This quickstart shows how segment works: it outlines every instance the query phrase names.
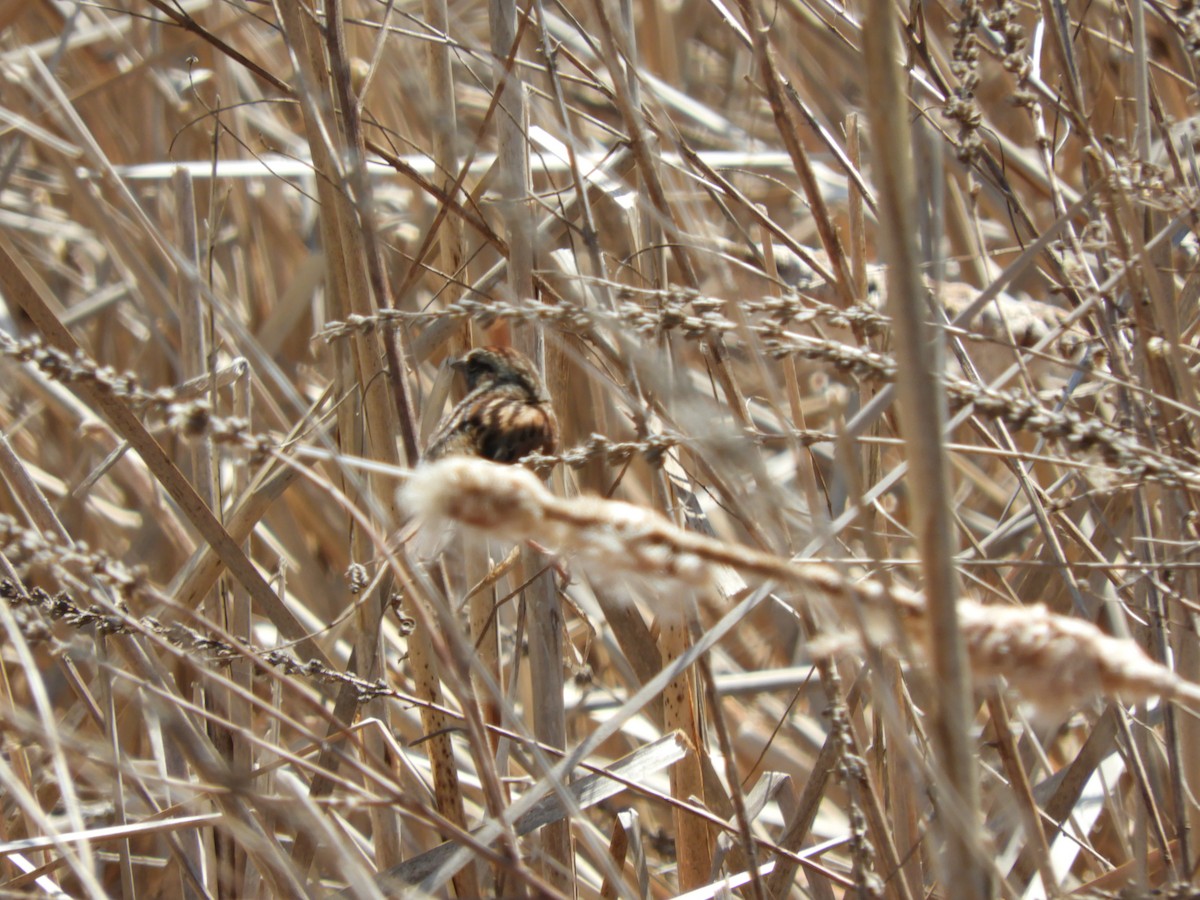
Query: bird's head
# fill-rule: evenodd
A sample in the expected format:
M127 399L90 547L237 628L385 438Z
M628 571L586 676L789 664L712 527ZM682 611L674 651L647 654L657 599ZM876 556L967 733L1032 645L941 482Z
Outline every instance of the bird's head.
M479 389L490 389L505 385L513 385L525 391L534 402L541 402L549 399L538 373L530 360L520 352L508 347L487 346L474 349L452 364L455 369L464 373L469 391L473 392Z

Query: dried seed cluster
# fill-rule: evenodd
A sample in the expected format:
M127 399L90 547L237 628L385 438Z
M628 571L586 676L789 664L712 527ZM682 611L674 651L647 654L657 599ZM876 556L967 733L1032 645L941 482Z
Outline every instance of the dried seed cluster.
M857 604L863 613L887 623L899 621L914 640L925 640L924 600L919 593L873 580L853 581L832 567L819 563L798 563L682 530L653 510L596 497L557 498L531 472L462 456L419 467L402 492L401 501L415 514L426 519L449 519L508 540L533 540L608 573L625 572L702 589L710 588L718 567L789 584L809 603L814 593L823 594L850 621L849 603ZM1112 638L1090 623L1052 613L1039 604L1015 607L987 606L965 598L958 603L959 616L971 666L979 678L1002 675L1031 702L1068 708L1100 694L1135 701L1160 694L1200 705L1200 689L1145 655L1135 642Z

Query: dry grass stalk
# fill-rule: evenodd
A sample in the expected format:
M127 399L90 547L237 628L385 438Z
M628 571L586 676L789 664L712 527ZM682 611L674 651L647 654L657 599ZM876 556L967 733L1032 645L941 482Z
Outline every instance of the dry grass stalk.
M967 652L959 625L958 578L953 558L959 546L952 518L952 486L948 454L943 441L947 417L947 398L940 376L945 367L945 341L938 326L929 324L929 306L921 275L917 227L917 176L897 32L901 26L892 0L874 0L868 6L862 39L867 68L867 110L872 129L880 211L880 246L887 265L888 309L894 323L898 408L912 494L912 528L921 565L926 605L926 650L939 691L930 711L934 747L949 790L941 801L955 813L939 817L943 878L953 872L964 900L983 900L992 893L986 867L974 848L979 842L980 789L970 738L973 698ZM940 272L940 251L934 250L934 272Z
M671 768L670 787L672 796L678 799L694 799L704 805L705 793L698 741L700 735L696 686L690 670L679 674L663 691L663 714L665 726L684 735L688 749L685 758ZM705 822L682 806L674 810L680 890L697 889L708 882L712 863L712 841ZM660 647L664 666L679 658L690 644L684 618L678 614L665 619L660 637Z
M676 527L653 510L595 497L557 498L529 471L467 458L453 458L418 467L402 491L402 502L416 515L428 521L449 520L508 541L532 540L598 571L712 590L720 569L727 566L747 576L784 582L808 595L815 591L836 602L841 615L849 617L855 603L882 624L895 616L915 639L923 639L927 631L925 598L917 592L871 580L851 580L831 566L815 563L797 563L701 536ZM1098 696L1121 698L1128 702L1158 695L1200 705L1200 687L1184 681L1169 669L1151 660L1135 643L1108 636L1089 623L1051 613L1041 604L1005 607L960 600L956 604L970 668L980 678L1002 676L1030 702L1067 710Z
M938 875L939 831L987 837L964 842L1004 896L1150 889L1155 878L1188 890L1200 851L1197 599L1200 594L1200 470L1195 386L1200 328L1193 219L1200 205L1189 8L1131 0L893 4L895 52L865 49L879 35L870 0L771 2L332 0L246 4L149 0L140 4L0 2L0 570L2 586L0 889L91 896L371 896L420 889L442 896L484 893L664 896L741 877L773 896L942 896L958 888ZM557 454L524 462L553 481L534 518L574 564L569 582L492 563L473 535L440 549L427 575L403 541L395 488L421 456L417 416L436 422L446 395L437 367L467 344L513 340L542 356L564 436ZM949 571L975 676L996 676L1041 702L1036 729L987 689L970 694L969 762L983 800L971 822L943 803L929 714L954 692L909 661L929 632L926 603ZM919 426L955 477L947 497L904 458L894 404L913 376L888 306L926 288L941 302L950 421ZM697 762L672 789L659 765L594 805L567 786L661 745L668 721L685 726ZM953 517L932 553L917 508L936 499ZM686 633L664 615L685 592L701 601ZM884 288L898 274L890 237L908 240L906 292ZM713 722L686 687L701 656ZM863 113L864 97L892 87L886 118ZM914 187L898 221L890 192L906 179ZM913 171L895 178L913 124ZM584 493L629 504L555 500Z

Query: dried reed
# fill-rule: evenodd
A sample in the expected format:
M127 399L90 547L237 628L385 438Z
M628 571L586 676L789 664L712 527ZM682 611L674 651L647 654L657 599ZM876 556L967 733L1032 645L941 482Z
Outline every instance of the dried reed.
M1091 3L616 0L32 3L0 0L0 630L1 891L94 897L443 896L715 896L912 898L977 894L1012 897L1192 891L1200 849L1200 670L1196 240L1195 10L1134 0ZM558 451L501 470L466 459L418 467L423 441L457 391L444 360L477 343L515 343L542 364L564 434ZM474 525L445 541L437 516Z

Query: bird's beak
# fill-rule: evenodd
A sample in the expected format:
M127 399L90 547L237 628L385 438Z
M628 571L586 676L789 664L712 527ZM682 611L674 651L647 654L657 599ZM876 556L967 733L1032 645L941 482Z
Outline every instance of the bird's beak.
M456 371L461 372L465 371L467 366L466 362L464 358L458 358L450 361L449 366Z

